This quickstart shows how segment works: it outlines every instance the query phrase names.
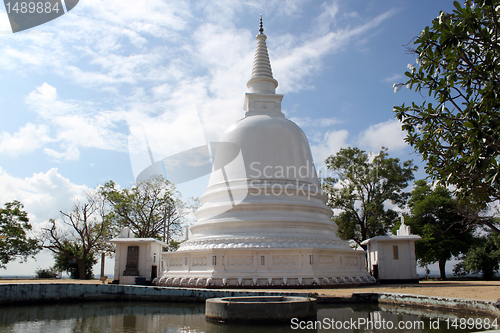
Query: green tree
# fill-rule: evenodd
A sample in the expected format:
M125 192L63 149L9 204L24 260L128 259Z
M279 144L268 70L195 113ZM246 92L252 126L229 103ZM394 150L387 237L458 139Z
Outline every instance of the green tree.
M54 256L55 262L54 269L58 271L70 273L69 274L72 279L82 279L82 275L80 273L81 268L75 258L83 258L83 253L82 248L78 244L72 243L66 243L64 247L65 247L64 252L56 253ZM93 267L97 262L96 256L95 252L91 252L86 255L84 262L84 279L94 279Z
M442 186L438 186L434 189L424 180L419 180L414 183L414 189L411 193L411 197L408 203L411 214L407 220L407 224L411 227L412 232L422 237L422 240L416 242L415 247L416 256L421 267L438 262L440 273L442 280L446 278L445 266L447 261L454 257L467 252L473 241L472 228L464 231L461 222L463 219L458 213L456 208L457 204L450 191Z
M426 92L431 98L419 104L403 105L395 107L396 116L402 123L403 130L407 132L406 140L427 161L426 172L443 186L452 185L456 187L456 196L460 199L466 199L468 205L475 204L477 212L485 208L487 204L500 199L500 112L500 0L466 0L463 8L458 2L454 2L456 9L451 13L441 12L437 18L417 36L414 42L416 48L409 51L417 57L416 65L409 65L409 70L405 74L408 78L407 82L396 85L396 90L404 85L418 92ZM492 222L491 218L472 214L469 218L470 223L482 223L500 233L499 225Z
M44 240L44 248L48 249L53 252L56 261L64 256L68 261L75 262L78 267L78 279L85 279L92 275L86 273L88 265L92 266L93 258L97 252L111 252L110 245L108 241L111 235L110 224L107 214L106 203L104 199L99 192L88 192L86 196L86 202L82 203L76 201L72 211L68 213L61 211L61 224L53 219L50 220L50 227L42 229L42 233Z
M53 267L48 267L50 268L43 269L39 267L35 272L35 277L39 279L51 279L58 278L59 274L57 269Z
M4 208L0 208L0 268L5 268L5 265L17 258L25 260L29 257L33 256L39 252L41 248L38 240L28 237L27 233L31 231L32 227L29 221L28 215L23 206L19 201L4 203Z
M490 234L490 235L478 238L476 240L475 244L470 249L465 256L460 257L463 261L455 266L454 270L456 275L462 275L470 273L481 273L484 279L492 279L498 271L500 267L500 251L498 234Z
M168 244L167 250L170 251L176 251L184 241L176 241L172 239Z
M338 177L326 177L323 183L324 190L329 198L328 205L333 209L340 209L341 213L332 218L339 227L338 232L339 237L345 240L353 240L359 245L365 240L372 237L386 234L398 218L398 213L391 209L387 209L384 205L390 202L401 207L405 206L409 194L403 191L414 178L414 173L417 169L410 160L401 164L399 158L388 158L387 148L382 148L379 154L374 157L372 161L367 153L357 148L342 148L335 156L328 157L325 162L329 170L333 171Z
M113 222L115 229L121 230L124 227L129 227L132 232L139 238L155 238L170 243L173 236L181 233L184 214L184 205L176 191L174 185L159 176L135 185L129 189L117 189L116 184L112 181L106 183L102 189L102 193L106 199L110 202L113 207L109 217Z

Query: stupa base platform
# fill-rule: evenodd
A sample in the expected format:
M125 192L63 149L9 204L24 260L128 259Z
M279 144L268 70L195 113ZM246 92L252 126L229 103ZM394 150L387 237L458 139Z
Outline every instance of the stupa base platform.
M240 288L273 288L330 287L373 284L377 281L368 273L365 267L365 251L308 248L292 249L276 248L278 249L211 249L192 251L163 253L167 263L167 269L152 283L158 286L212 288L223 287Z

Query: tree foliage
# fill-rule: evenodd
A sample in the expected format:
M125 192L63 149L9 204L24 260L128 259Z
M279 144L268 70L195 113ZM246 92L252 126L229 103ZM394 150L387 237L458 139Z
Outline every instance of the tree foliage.
M144 238L155 238L170 243L172 236L182 232L182 223L184 214L182 201L176 197L175 186L160 176L135 185L129 189L117 189L116 184L112 181L106 183L101 191L105 197L111 204L113 208L109 216L113 223L116 229L121 229L128 226L137 237Z
M83 258L84 255L82 247L75 243L66 243L65 245L64 252L57 253L54 255L55 263L54 268L55 270L68 273L72 279L82 279L82 275L86 279L94 279L93 267L97 262L96 256L96 252L92 251L88 253L83 261L84 265L83 274L80 274L81 266L75 258Z
M417 63L409 66L409 70L405 73L408 78L407 82L397 85L396 90L404 85L418 92L427 93L431 98L419 104L403 105L395 107L396 116L402 123L403 130L407 132L406 141L418 151L427 163L426 170L431 177L445 186L455 185L457 198L469 200L468 205L477 204L476 211L483 209L489 203L500 199L500 105L500 0L466 0L463 8L458 2L454 2L455 10L451 13L441 12L431 25L425 28L414 41L415 49L409 49L411 54L416 55ZM499 232L498 226L476 215L476 221L484 223Z
M481 274L484 279L492 279L498 271L500 267L500 255L499 238L498 234L490 234L490 235L478 238L475 243L470 249L465 256L460 257L463 261L457 264L454 270L456 275L464 275L470 273Z
M176 251L184 241L177 241L173 239L168 243L167 251Z
M403 191L414 178L414 173L417 169L410 160L401 164L399 158L388 158L387 148L382 148L379 154L374 157L372 161L367 153L357 148L342 148L335 156L328 157L325 162L329 170L333 171L338 177L327 177L324 181L324 190L329 198L328 205L334 209L340 209L341 213L331 218L337 223L339 236L345 240L352 240L359 244L369 238L387 233L398 218L398 214L393 209L387 209L384 205L390 202L401 207L405 205L409 194Z
M50 267L45 269L39 268L35 271L35 277L39 279L51 279L58 278L59 276L58 270L53 267Z
M106 203L98 192L92 193L89 192L84 203L76 201L72 211L68 213L61 211L61 217L62 223L57 223L53 218L49 222L51 227L43 228L42 234L44 239L44 248L48 249L53 252L56 259L61 261L63 256L69 261L74 261L78 267L77 270L79 279L87 279L90 275L86 273L86 268L93 259L96 252L111 252L110 246L108 241L111 235L110 230L110 223L106 216Z
M415 244L415 250L417 259L421 267L438 262L439 263L440 275L442 279L446 279L445 267L446 261L467 252L473 240L472 229L464 231L461 224L462 218L458 213L456 208L457 204L450 191L442 186L438 186L434 189L424 180L419 180L414 183L414 189L411 193L411 197L408 203L410 210L410 215L406 222L411 228L412 232L423 238Z
M5 204L4 208L0 208L0 268L5 268L5 265L17 258L25 259L38 253L41 248L37 239L27 237L27 233L31 231L32 227L29 221L28 215L23 206L19 201L13 201Z

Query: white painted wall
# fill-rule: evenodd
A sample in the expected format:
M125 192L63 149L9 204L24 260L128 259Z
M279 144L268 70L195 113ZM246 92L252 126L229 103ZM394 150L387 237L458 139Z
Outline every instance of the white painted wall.
M417 279L415 245L415 241L419 241L420 237L415 235L409 235L405 236L380 236L372 238L364 242L368 246L367 250L369 259L368 266L369 271L373 273L373 266L378 264L378 277L380 280ZM398 252L397 259L394 255L394 246L397 246Z
M119 281L120 284L135 284L135 277L142 277L146 278L146 281L151 281L152 266L157 265L157 275L161 275L161 268L162 246L166 246L162 242L152 239L117 238L110 241L116 244L115 266L114 279ZM128 246L139 246L139 255L138 264L139 276L123 276L123 273L126 267Z

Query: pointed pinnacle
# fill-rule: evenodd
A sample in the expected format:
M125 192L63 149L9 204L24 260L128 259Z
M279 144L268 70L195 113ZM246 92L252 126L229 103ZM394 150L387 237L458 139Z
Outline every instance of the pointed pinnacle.
M260 28L259 30L260 34L263 34L264 31L263 26L262 17L262 13L260 16Z

